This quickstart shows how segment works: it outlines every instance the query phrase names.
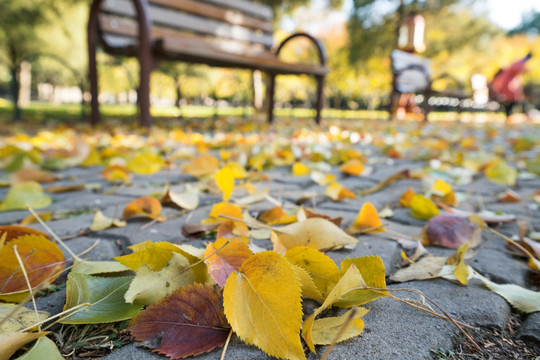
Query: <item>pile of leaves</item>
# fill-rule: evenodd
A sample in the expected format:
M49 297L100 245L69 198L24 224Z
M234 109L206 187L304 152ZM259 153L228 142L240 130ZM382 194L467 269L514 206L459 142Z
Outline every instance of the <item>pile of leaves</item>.
M47 234L22 226L0 226L0 300L20 304L0 307L5 313L1 321L0 340L7 345L0 353L7 358L23 345L38 338L30 352L60 355L55 345L45 336L51 323L82 325L129 321L128 331L148 349L176 358L200 354L226 344L232 334L277 358L305 359L303 343L315 354L317 345L332 345L363 333L363 317L369 310L362 306L381 297L390 297L452 322L459 327L467 326L450 318L434 304L418 303L396 298L386 286L385 268L379 256L347 258L338 265L325 252L354 247L366 233L396 238L407 251L402 253L404 267L389 277L394 283L442 277L465 286L474 276L523 313L540 311L540 293L509 284L495 284L467 265L482 243L481 231L495 232L526 258L532 270L540 270L540 248L537 236L526 227L516 241L492 230L490 224L517 220L512 215L488 213L464 213L454 208L464 195L454 190L454 185L469 183L473 177L484 176L490 181L506 186L514 186L518 178L535 177L540 159L530 152L538 143L522 138L507 141L513 152L506 154L496 149L488 153L481 142L494 139L498 134L488 127L483 140L468 136L464 129L452 129L457 136L440 139L429 126L400 131L379 126L378 132L361 129L341 130L336 124L325 131L297 129L286 138L258 133L216 133L213 137L193 132L156 130L152 136L116 133L41 132L33 137L19 134L2 140L0 147L0 166L10 174L4 181L9 190L0 205L0 211L28 209L33 213L21 225L39 220L47 229L46 220L58 217L54 212L35 213L33 209L46 209L53 203L50 194L99 188L93 184L41 187L59 179L54 171L70 167L102 166L101 176L115 187L128 186L134 177L178 170L196 180L178 189L169 182L160 193L135 199L124 208L120 217L108 217L97 210L88 231L98 232L111 227L122 227L136 219L145 218L153 222L168 221L161 211L164 205L187 213L198 207L201 192L215 193L221 197L201 224L186 224L182 230L186 236L204 236L211 240L201 248L164 242L144 242L130 247L132 253L107 261L85 261L71 251L52 231ZM377 210L371 203L365 201L353 223L345 230L339 218L330 218L304 206L284 208L283 202L257 186L258 181L270 179L262 172L275 166L289 166L292 176L307 177L324 189L322 195L335 203L373 194L402 179L420 179L424 184L422 193L411 188L401 195L395 206ZM370 188L350 189L342 184L344 178L368 176L378 162L401 158L429 161L426 169L400 171ZM46 314L23 310L22 306L66 271L67 275L65 307L61 314ZM390 217L397 207L408 208L411 216L427 222L423 233L412 239L386 229L380 217ZM451 257L430 256L423 245L434 245L457 249ZM273 203L273 207L254 216L245 208L262 201ZM309 298L321 304L310 314L302 314L302 301ZM376 146L384 158L358 151L359 144ZM324 317L326 308L347 308L338 317ZM252 239L269 239L272 250L265 250L255 245ZM501 193L501 201L516 201L516 193ZM59 246L63 246L72 258L66 260ZM314 197L303 193L298 203ZM26 321L11 321L24 313Z

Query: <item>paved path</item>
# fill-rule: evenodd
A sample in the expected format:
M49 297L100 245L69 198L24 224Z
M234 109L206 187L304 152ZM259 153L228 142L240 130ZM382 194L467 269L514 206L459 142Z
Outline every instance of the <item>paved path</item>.
M457 329L447 321L435 318L390 299L380 299L366 305L372 310L365 316L365 330L363 335L337 345L328 359L432 359L431 349L455 349L456 342L463 342ZM89 227L96 209L100 209L108 216L119 214L127 203L140 196L162 191L167 179L165 170L150 176L135 176L132 185L119 187L109 183L100 176L101 167L67 169L59 172L63 179L53 185L94 183L102 185L98 191L85 190L53 195L54 203L47 209L57 212L71 210L63 219L50 221L49 225L60 236L73 235ZM99 239L99 245L86 256L94 260L107 260L128 252L127 246L149 240L191 244L201 247L205 246L205 240L186 239L180 230L186 222L195 223L207 217L212 205L220 200L218 195L202 194L201 207L189 212L164 207L167 221L142 228L143 222L131 222L124 228L114 228L73 238L67 244L76 252L82 251ZM397 284L388 284L390 288L405 287L421 290L456 319L477 327L493 327L504 330L513 311L505 300L474 281L467 287L457 285L449 281L438 279ZM343 228L350 226L364 201L370 201L379 209L386 205L394 207L394 217L385 220L385 227L412 236L418 236L426 222L410 217L408 210L397 207L400 195L410 186L417 191L423 190L421 180L398 180L382 191L358 199L335 203L322 195L306 202L307 207L315 205L318 212L334 217L343 216ZM483 176L478 176L469 184L457 186L456 190L473 194L459 206L468 210L475 209L480 201L490 210L499 210L530 219L538 226L540 211L530 196L540 188L540 179L519 180L512 189L522 197L522 202L507 204L497 203L497 195L509 188L488 182ZM485 276L499 283L513 283L538 291L540 284L539 276L530 271L525 261L509 254L502 239L494 237L470 264ZM393 160L382 157L377 147L358 145L357 149L368 154L368 159L373 162L373 173L362 177L346 177L334 170L341 183L353 190L367 188L403 169L423 169L428 161ZM268 188L272 196L283 199L286 206L293 207L303 193L315 192L322 194L325 188L315 184L309 177L293 177L289 167L276 167L264 172L271 180L256 185L260 189ZM374 254L382 257L388 274L394 273L399 265L401 247L394 241L375 235L364 235L354 250L342 250L327 253L339 264L343 258ZM540 312L524 317L518 337L524 341L540 343ZM234 337L226 355L228 359L263 359L268 358L257 348L245 345ZM109 355L106 359L156 359L161 357L130 344ZM60 311L64 302L65 292L61 291L38 301L40 308L55 313ZM24 211L0 212L0 224L15 224L28 214ZM196 181L191 177L174 170L171 184L181 187L183 183ZM509 236L517 235L517 224L500 225L499 230ZM219 359L222 349L217 349L195 359ZM250 209L254 213L274 206L268 202L261 202ZM450 255L453 250L429 247L429 252L438 255ZM305 313L311 313L316 303L305 302ZM257 241L257 245L266 248L271 246L270 241ZM7 189L0 187L0 199L5 196ZM309 354L308 359L315 359L314 354ZM325 350L321 346L319 356ZM41 225L32 225L40 230ZM328 314L341 312L333 310Z

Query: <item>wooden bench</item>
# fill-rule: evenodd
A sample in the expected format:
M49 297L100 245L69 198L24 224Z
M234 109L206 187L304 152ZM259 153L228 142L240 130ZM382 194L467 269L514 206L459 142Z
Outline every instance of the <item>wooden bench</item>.
M434 98L443 98L444 102L460 111L464 100L468 99L472 96L463 90L464 86L459 81L450 75L446 74L433 78L431 63L428 59L409 53L399 50L393 50L391 54L393 80L390 109L390 117L394 116L395 110L397 109L399 98L402 94L419 94L423 95L422 107L424 112L424 120L427 120L429 113L435 105ZM444 79L448 79L454 83L456 90L440 91L436 91L433 87L434 83Z
M140 81L138 97L140 124L147 127L151 126L149 89L150 73L162 60L170 60L205 64L213 66L260 70L266 73L268 77L267 85L268 119L271 123L273 118L275 79L277 74L302 74L313 75L317 81L316 104L316 122L320 122L323 99L323 89L324 79L329 70L326 66L326 56L318 40L306 33L294 33L274 48L272 20L273 14L271 8L262 4L246 0L93 0L90 11L88 26L88 46L92 112L91 123L96 124L100 121L98 98L98 85L96 55L96 46L101 45L106 52L116 56L136 56L140 64ZM279 54L284 45L299 37L305 37L313 43L318 53L319 64L285 62L279 59Z

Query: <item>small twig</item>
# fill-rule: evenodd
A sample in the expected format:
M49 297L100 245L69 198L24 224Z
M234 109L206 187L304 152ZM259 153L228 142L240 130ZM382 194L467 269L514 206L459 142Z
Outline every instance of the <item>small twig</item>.
M31 207L27 207L27 208L38 221L49 233L69 254L73 257L74 261L81 261L81 259L76 255L73 252L50 228L39 216Z
M4 283L1 289L0 288L0 293L2 293L6 287L16 274L20 268L20 264L10 275L6 281ZM25 264L28 259L35 251L35 249L31 249L33 250L27 255L23 261L23 264Z
M14 245L12 249L16 257L26 282L27 286L32 297L32 300L36 318L36 321L39 322L39 315L36 302L35 303L35 298L32 292L32 287L22 260L19 254L17 249L17 245Z
M356 315L358 311L359 310L355 307L356 308L352 308L347 317L345 321L336 334L333 339L331 343L321 357L320 360L326 360L330 353L333 349L337 343L347 327L349 326Z
M37 293L37 292L42 290L49 286L50 283L47 281L50 279L46 279L32 290L30 294L28 295L20 302L4 317L0 319L0 326L1 326L13 315L21 308L32 299L33 295L33 293ZM35 327L35 325L32 326Z
M484 226L484 230L487 230L509 242L525 253L530 259L532 259L536 260L536 258L531 252L521 245L514 240L507 236L494 229Z
M68 309L64 311L54 315L33 325L21 330L21 332L24 332L29 330L37 326L39 326L56 318L58 318L62 317L66 314L69 313L69 317L77 312L78 312L91 305L90 303L83 303ZM42 330L46 330L56 323L55 321L54 323L50 324ZM62 319L57 320L61 322Z
M393 235L410 240L417 241L418 241L418 239L414 237L409 236L395 231L389 230L385 228L385 232L389 234Z
M225 355L233 333L233 330L231 329L226 340L223 350L221 355L220 360L224 360L225 359Z
M158 219L157 218L143 225L139 228L140 231L144 230L149 227L158 222Z

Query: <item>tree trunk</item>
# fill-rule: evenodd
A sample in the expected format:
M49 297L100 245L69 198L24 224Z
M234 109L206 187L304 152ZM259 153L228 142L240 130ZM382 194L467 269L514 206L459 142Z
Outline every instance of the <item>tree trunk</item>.
M10 68L11 78L11 83L10 85L13 104L14 108L13 119L15 121L21 121L21 109L19 106L19 96L20 86L18 77L20 66L15 66Z

